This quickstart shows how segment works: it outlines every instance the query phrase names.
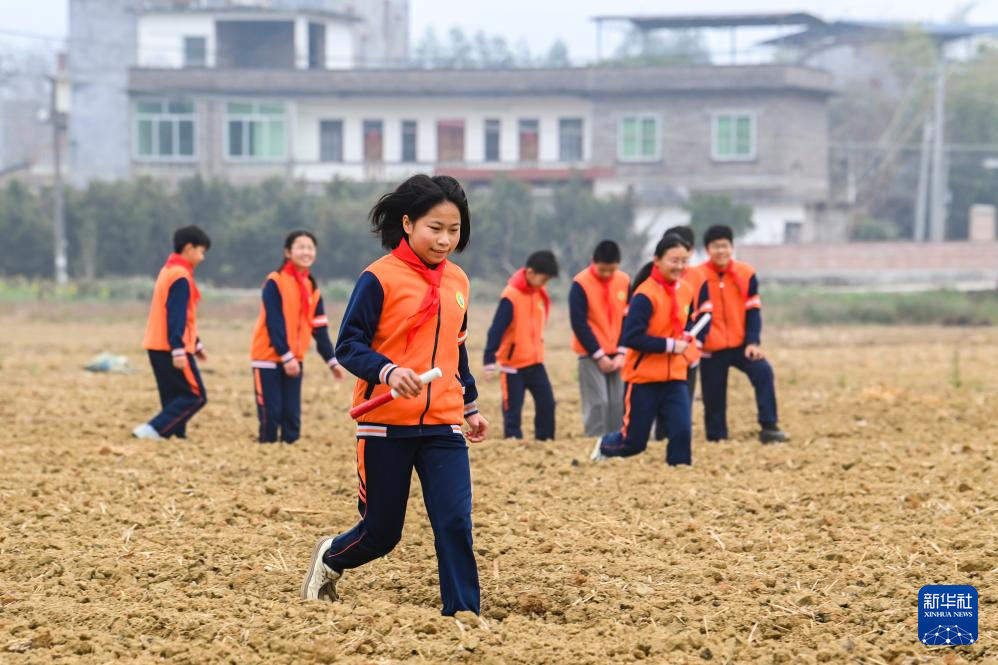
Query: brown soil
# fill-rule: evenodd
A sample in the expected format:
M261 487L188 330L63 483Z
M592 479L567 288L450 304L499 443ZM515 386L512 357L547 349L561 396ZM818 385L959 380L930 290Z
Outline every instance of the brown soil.
M208 308L203 333L211 355L205 378L211 402L191 424L188 442L138 442L129 430L152 414L157 399L146 359L137 348L143 321L128 315L105 322L75 315L70 323L9 312L3 317L0 454L0 663L84 662L398 662L567 663L648 662L997 662L998 519L998 332L986 329L803 329L770 332L766 341L778 375L782 421L794 438L789 446L758 445L749 385L740 377L732 379L732 442L706 445L696 405L693 468L667 468L661 443L640 457L594 465L586 460L592 441L580 435L579 398L564 316L555 321L549 337L549 364L558 400L559 440L546 444L500 440L497 385L484 385L481 403L495 430L488 442L472 446L477 547L485 619L440 617L433 540L415 481L403 542L390 556L344 576L339 604L301 603L296 592L315 538L350 527L356 520L353 430L347 414L350 386L325 376L313 354L305 384L304 437L297 446L259 446L246 352L251 319L214 317ZM929 583L974 584L981 595L980 640L967 648L923 647L917 642L917 589ZM103 349L128 354L138 371L130 375L88 374L81 365ZM487 322L476 324L477 350Z

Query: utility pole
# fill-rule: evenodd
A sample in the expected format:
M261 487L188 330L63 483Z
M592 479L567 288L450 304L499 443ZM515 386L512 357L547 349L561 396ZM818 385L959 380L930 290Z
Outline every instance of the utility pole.
M929 181L932 144L932 121L928 114L924 121L920 157L917 191L916 196L915 216L913 228L913 241L923 243L926 239L929 190Z
M931 173L931 200L929 220L929 241L934 242L941 242L945 240L945 231L948 205L948 177L945 150L945 135L946 113L945 107L946 77L945 54L940 43L938 54L938 65L935 90L933 132L933 143Z
M54 248L54 277L57 284L64 285L68 283L68 268L64 205L64 194L61 164L61 141L63 120L59 102L59 91L62 78L58 72L57 75L49 77L51 84L51 91L49 117L52 124L53 162L53 226Z

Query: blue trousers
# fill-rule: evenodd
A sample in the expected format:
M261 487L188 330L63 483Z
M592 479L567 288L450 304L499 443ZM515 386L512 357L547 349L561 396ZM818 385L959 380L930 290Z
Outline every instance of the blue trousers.
M193 354L187 354L187 367L181 371L172 365L172 354L168 351L157 351L149 350L148 354L157 385L162 410L148 422L162 437L169 438L175 436L186 439L186 428L188 421L206 404L206 391Z
M727 385L729 370L733 366L747 375L754 389L757 408L758 421L763 428L775 428L777 424L777 406L773 368L766 359L751 361L746 358L742 347L713 352L710 357L704 356L701 361L701 375L706 435L707 441L717 441L729 438L726 416Z
M515 373L500 373L500 379L502 390L502 404L504 437L522 439L523 433L521 427L522 411L526 391L530 392L535 404L534 437L538 441L555 439L555 409L556 405L552 387L544 366L540 363L520 369Z
M646 449L653 422L657 417L664 422L668 441L666 452L666 462L671 465L691 464L691 417L688 382L684 381L661 382L628 384L625 394L625 410L624 425L620 432L611 433L602 437L600 449L604 455L625 457L639 454Z
M687 380L691 410L695 396L699 364L687 368ZM668 437L667 424L667 414L661 414L656 417L654 432L655 431L655 441L663 441Z
M461 435L431 437L359 439L357 443L358 489L358 508L362 518L353 528L337 536L324 557L324 563L337 571L354 568L390 553L401 539L413 468L418 473L422 487L424 503L433 529L444 615L452 615L459 611L480 612L480 587L472 540L472 494L468 448Z
M259 442L264 443L282 441L286 443L293 443L299 439L301 423L301 393L304 367L302 362L302 372L296 377L287 376L282 367L270 368L253 368L257 410L259 422Z

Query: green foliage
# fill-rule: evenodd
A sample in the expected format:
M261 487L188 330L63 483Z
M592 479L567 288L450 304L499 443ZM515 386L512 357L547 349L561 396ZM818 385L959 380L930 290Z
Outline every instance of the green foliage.
M413 49L412 65L432 69L495 69L526 68L536 66L558 68L571 67L570 56L566 44L560 40L553 42L546 55L533 55L525 41L519 40L511 47L506 39L499 35L492 35L480 30L470 37L459 27L455 26L449 29L444 40L439 39L434 28L428 28Z
M388 187L382 184L333 181L317 192L303 184L274 180L242 187L226 182L191 178L173 186L151 179L93 184L83 191L67 190L66 208L71 276L86 283L128 276L152 277L172 250L172 233L178 227L197 223L211 236L212 246L198 274L207 285L254 287L282 263L283 239L293 229L313 230L320 242L316 273L322 279L340 279L351 283L366 265L384 252L368 226L368 210ZM623 247L641 248L644 240L632 233L633 215L629 202L623 199L597 199L581 180L554 189L542 206L528 184L499 179L490 189L471 190L472 236L468 251L453 258L472 276L503 281L536 249L549 248L557 252L567 272L584 266L595 243L606 237L620 241ZM50 277L52 270L51 204L46 193L35 193L15 183L0 191L0 236L6 240L0 248L0 276Z
M856 241L888 241L897 239L900 234L897 225L890 221L880 220L869 218L863 218L855 222L850 229L850 239Z
M634 28L611 57L600 63L605 66L617 67L622 66L654 66L699 65L710 64L710 55L701 32L696 30L671 30L665 33L651 33Z
M683 206L690 214L690 224L699 240L707 228L714 225L726 225L732 228L736 238L755 228L752 219L752 209L749 205L737 204L732 201L731 197L725 194L714 194L694 193Z

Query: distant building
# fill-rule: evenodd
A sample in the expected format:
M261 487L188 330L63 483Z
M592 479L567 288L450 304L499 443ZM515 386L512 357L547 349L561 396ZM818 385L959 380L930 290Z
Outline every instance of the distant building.
M633 193L639 225L653 233L688 218L682 206L694 192L724 193L753 206L755 229L746 240L767 243L806 241L820 237L814 225L828 199L828 102L832 81L822 70L780 65L494 70L419 70L363 66L399 62L387 44L372 56L371 24L349 12L349 3L190 3L137 7L125 12L135 33L133 51L115 56L128 66L121 79L93 94L109 106L106 116L86 115L74 131L74 163L76 179L146 175L173 180L197 174L247 183L274 176L320 184L335 178L394 182L416 172L450 173L472 186L503 176L543 185L582 177L599 193ZM370 2L390 25L408 14L404 2ZM98 70L109 66L102 53L81 62ZM106 0L72 0L73 6L110 5ZM392 49L401 43L384 30Z

